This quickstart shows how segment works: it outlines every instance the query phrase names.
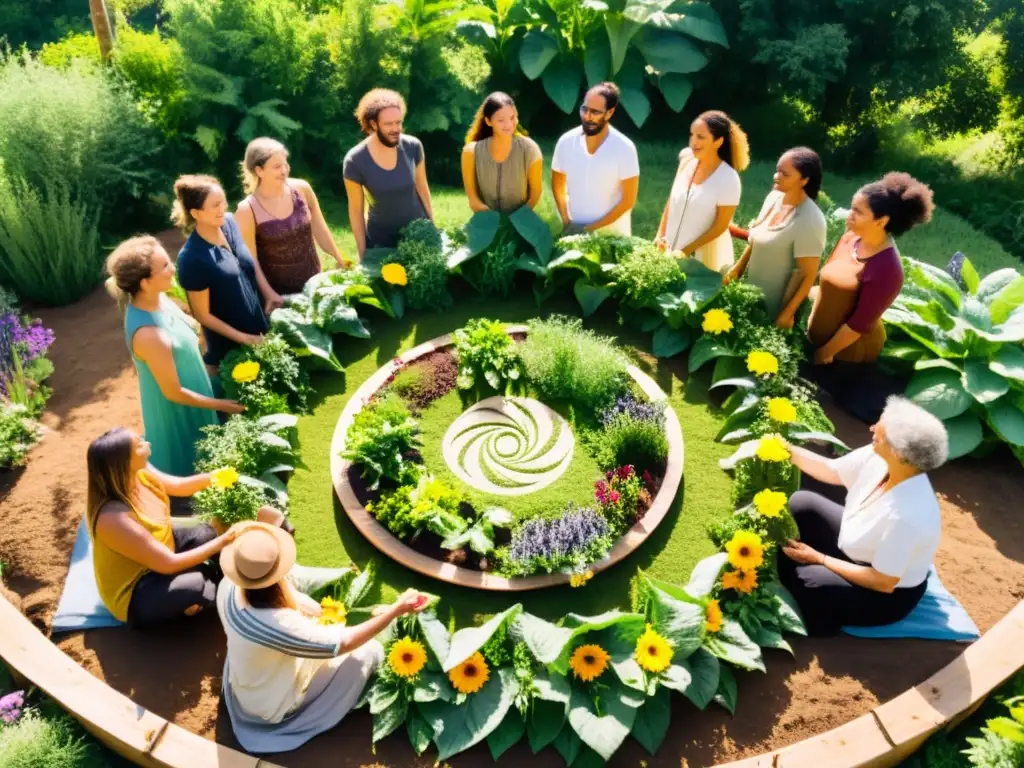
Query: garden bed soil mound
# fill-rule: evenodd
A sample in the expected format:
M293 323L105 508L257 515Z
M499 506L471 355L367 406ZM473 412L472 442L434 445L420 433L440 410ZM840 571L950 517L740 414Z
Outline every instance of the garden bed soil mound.
M85 450L90 440L113 425L141 427L136 380L125 345L120 317L101 290L72 307L37 312L58 336L51 353L56 369L52 382L55 392L44 420L50 430L21 472L0 474L0 557L9 586L24 599L26 612L42 627L48 626L64 581L76 527L86 503ZM701 714L679 697L672 697L675 714L667 741L654 759L629 740L611 764L680 766L703 766L780 747L838 726L928 677L961 652L961 645L923 641L875 641L841 637L821 640L795 639L796 659L777 651L767 651L768 674L739 674L739 705L735 718L714 706ZM941 497L944 533L937 564L946 586L961 600L984 632L1024 596L1024 527L1016 500L1024 496L1024 472L1009 456L983 461L962 460L934 474L933 481ZM210 614L147 634L109 628L57 637L60 647L93 673L143 706L196 733L236 747L226 713L218 705L225 642L217 618ZM273 761L286 766L432 765L433 757L415 758L403 734L387 739L371 753L369 716L362 711L294 753L273 756ZM522 743L501 761L506 765L561 766L553 749L533 757ZM856 446L868 441L867 427L830 410L845 441ZM455 766L493 765L486 747L479 746L452 761ZM686 368L675 364L673 372L681 376Z

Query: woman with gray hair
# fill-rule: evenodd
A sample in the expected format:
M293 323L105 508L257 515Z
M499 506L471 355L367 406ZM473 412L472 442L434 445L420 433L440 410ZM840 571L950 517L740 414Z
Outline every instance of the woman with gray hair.
M845 507L811 491L799 490L790 498L789 507L799 529L799 540L789 540L778 558L779 577L801 607L810 635L834 634L844 626L875 626L893 623L907 617L925 593L928 574L941 537L941 519L937 499L926 473L941 466L948 456L948 436L941 420L902 397L890 397L878 422L872 428L873 442L838 459L826 459L804 449L791 447L792 461L802 471L820 482L847 487Z

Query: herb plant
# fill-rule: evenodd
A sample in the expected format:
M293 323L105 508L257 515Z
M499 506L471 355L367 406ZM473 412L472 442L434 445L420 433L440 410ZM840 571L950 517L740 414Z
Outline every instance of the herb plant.
M505 392L522 378L522 363L517 353L515 344L500 322L484 319L475 319L454 333L455 353L459 366L458 387L467 390L486 385L499 392Z
M558 518L539 518L526 521L514 530L511 544L498 550L499 570L506 576L530 575L539 571L554 572L581 572L589 565L603 557L613 543L609 524L599 512L589 507L578 507L570 502Z
M376 490L382 481L400 485L412 483L419 477L419 465L414 462L422 445L419 436L419 427L398 395L367 405L357 416L347 434L346 447L341 456L362 469L362 476L370 485L370 490Z
M237 400L246 406L246 416L257 417L277 413L304 413L308 411L308 401L312 391L308 374L300 365L297 358L283 337L277 333L268 333L261 344L253 346L246 345L234 349L227 354L220 364L221 381L227 397ZM234 375L237 365L255 361L259 365L257 378L251 381L238 381Z
M29 416L28 409L22 405L0 402L0 469L7 469L22 465L28 453L41 435L41 428Z
M657 306L659 295L681 288L686 278L680 270L677 260L670 254L660 250L651 244L636 248L624 255L611 271L613 293L619 297L626 308L653 308Z

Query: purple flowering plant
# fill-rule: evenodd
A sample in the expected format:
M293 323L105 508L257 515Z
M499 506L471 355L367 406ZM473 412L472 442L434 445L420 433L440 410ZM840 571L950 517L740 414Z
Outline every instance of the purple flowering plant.
M54 332L44 327L40 319L30 320L21 317L16 311L10 309L0 315L0 394L9 395L14 387L23 386L25 382L15 380L22 379L32 363L45 355L54 340Z
M569 503L559 518L537 518L526 521L513 533L511 544L499 551L499 569L507 576L529 575L542 570L548 572L581 572L606 554L612 543L608 522L603 515L592 507L582 507Z
M0 698L0 721L7 725L12 725L16 723L21 716L24 710L24 691L19 690L6 695Z
M600 419L603 427L607 428L623 416L627 417L631 420L641 422L650 422L663 426L665 421L664 404L639 400L634 394L628 393L617 398L615 404L602 412Z

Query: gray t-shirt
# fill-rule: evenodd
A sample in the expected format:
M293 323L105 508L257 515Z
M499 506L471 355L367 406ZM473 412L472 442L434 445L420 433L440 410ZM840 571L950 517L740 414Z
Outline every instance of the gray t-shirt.
M423 160L424 154L421 142L412 136L402 135L397 149L398 155L396 166L390 170L382 168L372 158L366 140L352 148L346 155L343 165L343 178L359 184L365 189L368 205L366 239L366 247L396 247L400 230L411 221L428 217L415 188L415 169Z
M496 162L491 155L489 149L491 137L467 145L464 151L473 152L478 194L483 203L493 210L511 213L526 203L529 197L528 178L529 168L543 157L540 148L533 140L524 136L516 135L513 139L511 150L505 160L500 163Z

